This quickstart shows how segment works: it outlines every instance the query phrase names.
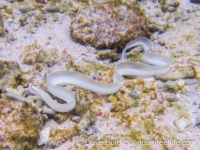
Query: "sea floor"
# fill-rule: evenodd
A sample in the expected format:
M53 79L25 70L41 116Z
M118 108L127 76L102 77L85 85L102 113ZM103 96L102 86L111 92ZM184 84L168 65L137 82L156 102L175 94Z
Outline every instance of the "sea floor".
M38 2L26 0L23 2L11 2L4 0L0 0L0 12L2 16L5 31L0 38L0 61L16 61L19 65L22 74L22 78L26 79L26 84L17 84L13 86L9 82L1 88L1 101L8 100L0 103L0 149L23 149L46 150L54 149L58 150L75 149L131 149L135 150L146 149L195 150L200 149L200 62L200 4L190 2L190 0L183 0L179 1L171 0L167 0L167 4L161 4L165 1L149 0L144 0L136 4L144 10L152 31L149 38L154 44L152 51L157 52L170 57L174 60L169 73L160 76L148 78L135 78L127 76L122 78L120 89L117 93L105 95L96 93L71 85L62 85L66 86L74 91L77 105L73 111L66 113L60 113L49 108L41 98L30 93L29 87L34 86L47 91L46 75L52 71L61 70L71 70L78 71L94 79L105 82L112 82L112 76L115 70L114 66L122 60L112 61L109 59L96 59L103 50L98 50L91 46L78 43L72 39L70 29L71 20L76 13L73 9L80 9L88 6L84 3L78 2L71 2L74 6L69 7L69 1L63 0L55 5L60 8L60 12L43 12L47 7L51 7L50 1L42 1ZM14 116L21 118L30 110L31 119L38 118L42 119L37 128L31 124L27 128L28 123L23 124L15 119ZM37 141L31 139L32 130L36 133ZM11 114L8 110L12 110L14 106L21 111L16 111ZM115 54L120 58L121 52L108 51ZM61 4L65 3L67 8L61 10ZM63 103L60 99L52 96L55 101ZM24 107L21 103L25 102L31 105ZM15 74L14 70L10 69L10 75ZM6 80L6 77L0 76L0 80ZM180 5L175 5L174 2L180 2ZM15 136L17 132L21 136ZM34 107L35 111L31 112ZM135 1L131 1L135 5ZM36 61L39 57L40 61Z

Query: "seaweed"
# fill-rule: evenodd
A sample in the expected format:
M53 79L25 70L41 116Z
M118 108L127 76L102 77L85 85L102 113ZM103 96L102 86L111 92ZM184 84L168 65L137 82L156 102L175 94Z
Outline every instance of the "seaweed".
M0 114L0 119L2 119L5 117L4 121L5 125L2 130L3 134L2 136L4 137L2 141L0 141L6 144L4 145L9 145L9 148L12 149L18 150L25 149L30 150L34 148L37 143L39 139L39 135L41 126L43 122L41 115L38 113L35 107L31 106L25 102L21 102L13 101L6 99L1 99L0 107L3 106L3 108L6 108L11 111L7 111L4 109L2 109L2 112L5 112ZM13 120L12 121L11 123L9 119ZM13 126L17 126L14 129ZM15 106L16 108L12 107ZM0 148L2 148L1 145Z

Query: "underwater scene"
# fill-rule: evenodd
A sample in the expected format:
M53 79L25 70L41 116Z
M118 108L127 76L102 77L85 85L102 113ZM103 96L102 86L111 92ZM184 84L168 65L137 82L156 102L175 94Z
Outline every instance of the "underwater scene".
M0 0L0 150L137 150L200 150L200 0Z

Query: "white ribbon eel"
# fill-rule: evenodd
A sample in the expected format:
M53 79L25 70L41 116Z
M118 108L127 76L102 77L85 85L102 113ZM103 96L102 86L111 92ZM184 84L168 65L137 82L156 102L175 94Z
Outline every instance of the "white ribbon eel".
M50 107L56 111L61 112L68 112L72 110L75 106L76 102L74 98L74 93L70 89L57 86L57 85L62 84L72 84L91 91L102 94L111 94L116 92L120 89L120 84L121 76L125 75L129 75L141 77L150 77L156 74L162 74L167 73L170 69L170 65L172 62L172 58L150 51L153 47L153 43L149 39L142 37L140 37L128 43L124 49L122 53L122 62L117 64L115 68L116 70L113 76L113 83L107 83L94 80L78 72L74 71L66 71L68 70L61 71L57 71L50 73L47 77L47 88L49 92L63 100L67 102L66 104L60 104L55 102L45 91L40 89L36 87L31 87L31 91L35 94L41 97L48 105ZM133 62L126 62L126 50L134 47L140 45L144 48L144 54L142 60L145 64Z

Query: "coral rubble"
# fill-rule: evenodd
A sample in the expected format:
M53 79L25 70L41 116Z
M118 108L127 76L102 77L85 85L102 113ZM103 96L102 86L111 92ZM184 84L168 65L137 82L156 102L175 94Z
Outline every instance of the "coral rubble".
M116 50L110 51L112 50L104 50L106 51L102 51L98 53L97 58L98 59L103 59L101 60L107 59L111 59L111 61L115 61L120 59L118 53L117 55Z
M56 53L56 49L51 50L51 53L41 49L39 50L35 50L37 51L31 52L26 54L23 60L23 64L24 63L28 65L32 65L36 63L43 63L50 67L54 65L56 62L58 58L58 55Z
M0 11L0 34L1 36L4 32L4 26L3 21L3 17Z
M148 24L144 13L139 7L133 6L127 3L123 3L119 0L119 4L112 2L89 6L80 10L72 20L70 28L71 30L71 35L74 41L82 43L86 45L90 45L96 48L101 49L112 48L112 49L116 48L122 50L129 41L133 40L138 37L143 36L149 36L148 28Z
M19 150L23 149L32 150L37 143L39 139L40 128L42 124L42 118L40 114L36 111L34 107L30 107L27 103L23 102L7 100L8 99L1 99L0 102L0 120L1 124L0 141L0 149L4 149L5 148Z
M15 61L4 61L0 60L0 90L5 91L5 88L9 86L16 87L18 85L22 85L26 83L26 81L22 76L22 72L20 68L18 63Z
M198 141L200 124L200 103L199 99L200 87L200 46L198 42L200 38L198 34L200 30L199 20L200 12L199 0L189 0L185 1L175 0L57 0L0 0L0 149L26 150L57 149L139 149L199 149L199 143L183 145L138 145L121 145L114 143L121 139L133 142L158 141L165 141L170 139L179 140ZM103 82L112 83L116 64L120 61L121 51L128 42L140 36L150 37L155 46L151 51L160 53L167 56L171 56L174 61L168 73L149 78L136 78L132 76L124 76L120 82L120 90L115 93L104 95L86 90L74 85L60 84L58 86L71 89L75 94L76 106L71 112L61 113L49 108L42 98L31 93L30 86L37 86L48 93L46 75L52 71L61 70L77 71L95 80ZM140 62L145 52L142 47L138 46L132 49L128 49L126 55L128 61ZM50 94L53 100L61 104L66 102ZM105 144L107 139L113 144ZM104 142L101 146L97 141Z

